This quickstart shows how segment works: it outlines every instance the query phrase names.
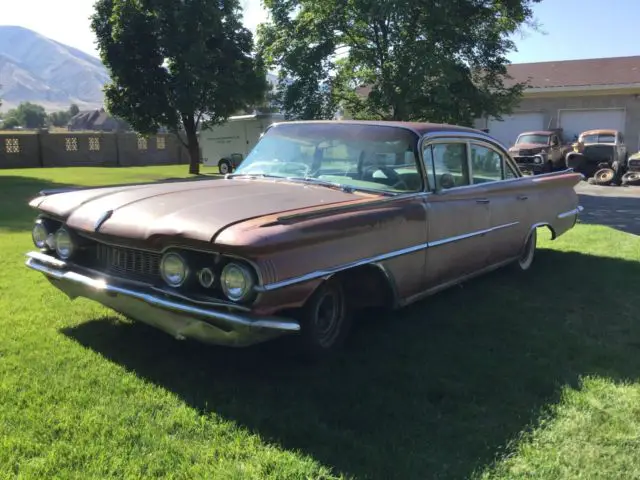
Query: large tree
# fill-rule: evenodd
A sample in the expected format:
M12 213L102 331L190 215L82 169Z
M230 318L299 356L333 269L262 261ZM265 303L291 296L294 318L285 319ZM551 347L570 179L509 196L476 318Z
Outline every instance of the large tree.
M485 114L494 115L510 111L520 98L524 85L508 81L506 74L507 54L516 47L510 37L525 24L533 25L531 6L539 0L263 0L271 15L271 21L258 27L259 49L268 65L280 65L279 103L290 118L331 118L340 106L357 118L445 122L470 125L473 119Z
M199 174L200 158L197 131L199 126L206 127L222 123L230 116L247 105L260 102L266 88L265 71L252 55L253 41L251 32L242 26L241 9L237 0L97 0L91 26L97 36L99 53L111 76L111 82L105 86L105 102L110 113L124 119L140 134L153 134L163 125L175 133L186 146L190 155L190 173Z
M35 129L45 127L47 116L45 109L40 105L34 104L30 102L22 102L14 109L9 110L4 117L4 128L14 128L19 126L30 129Z

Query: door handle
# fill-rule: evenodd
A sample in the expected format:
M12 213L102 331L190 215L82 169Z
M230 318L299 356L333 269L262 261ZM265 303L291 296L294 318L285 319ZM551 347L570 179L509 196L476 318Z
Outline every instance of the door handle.
M528 196L524 195L520 195L516 198L519 200L527 200L528 198Z
M482 204L486 204L490 203L490 200L488 199L478 199L477 198L476 203Z

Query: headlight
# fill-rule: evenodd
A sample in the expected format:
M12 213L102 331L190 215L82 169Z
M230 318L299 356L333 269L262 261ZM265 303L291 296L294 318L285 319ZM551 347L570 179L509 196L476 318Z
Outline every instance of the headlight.
M47 238L49 233L43 221L40 219L35 222L32 232L32 238L33 242L36 247L41 249L47 247Z
M229 263L222 269L221 280L222 290L229 300L238 301L245 299L251 292L254 284L254 279L251 271L245 266L235 263Z
M163 279L166 283L172 287L180 287L186 280L189 272L188 267L184 259L179 254L171 252L164 255L161 261L160 272Z
M539 164L540 164L544 161L543 160L542 156L535 156L534 159L534 163Z
M73 254L75 250L75 245L72 237L70 233L64 228L60 228L55 235L55 246L56 252L61 259L66 260L70 258Z

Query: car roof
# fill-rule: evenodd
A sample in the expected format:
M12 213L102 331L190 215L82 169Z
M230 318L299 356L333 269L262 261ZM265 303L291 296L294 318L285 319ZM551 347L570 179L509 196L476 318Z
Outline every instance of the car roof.
M604 134L615 135L619 132L617 130L605 129L593 129L595 130L591 130L585 131L580 134L581 136L585 135Z
M282 125L291 124L310 124L325 123L353 125L389 126L408 129L421 136L428 133L446 132L463 133L470 133L484 135L491 139L491 137L480 130L468 127L439 123L417 122L391 121L387 121L381 120L377 121L369 120L293 120L295 121L278 122Z

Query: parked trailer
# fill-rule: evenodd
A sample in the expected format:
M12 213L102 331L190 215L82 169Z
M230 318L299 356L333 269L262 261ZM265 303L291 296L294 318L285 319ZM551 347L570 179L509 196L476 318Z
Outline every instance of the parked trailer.
M282 114L255 114L230 117L226 123L199 131L199 139L202 155L202 163L209 166L218 166L221 174L231 173L241 163L255 145L264 131L273 123L285 120Z

